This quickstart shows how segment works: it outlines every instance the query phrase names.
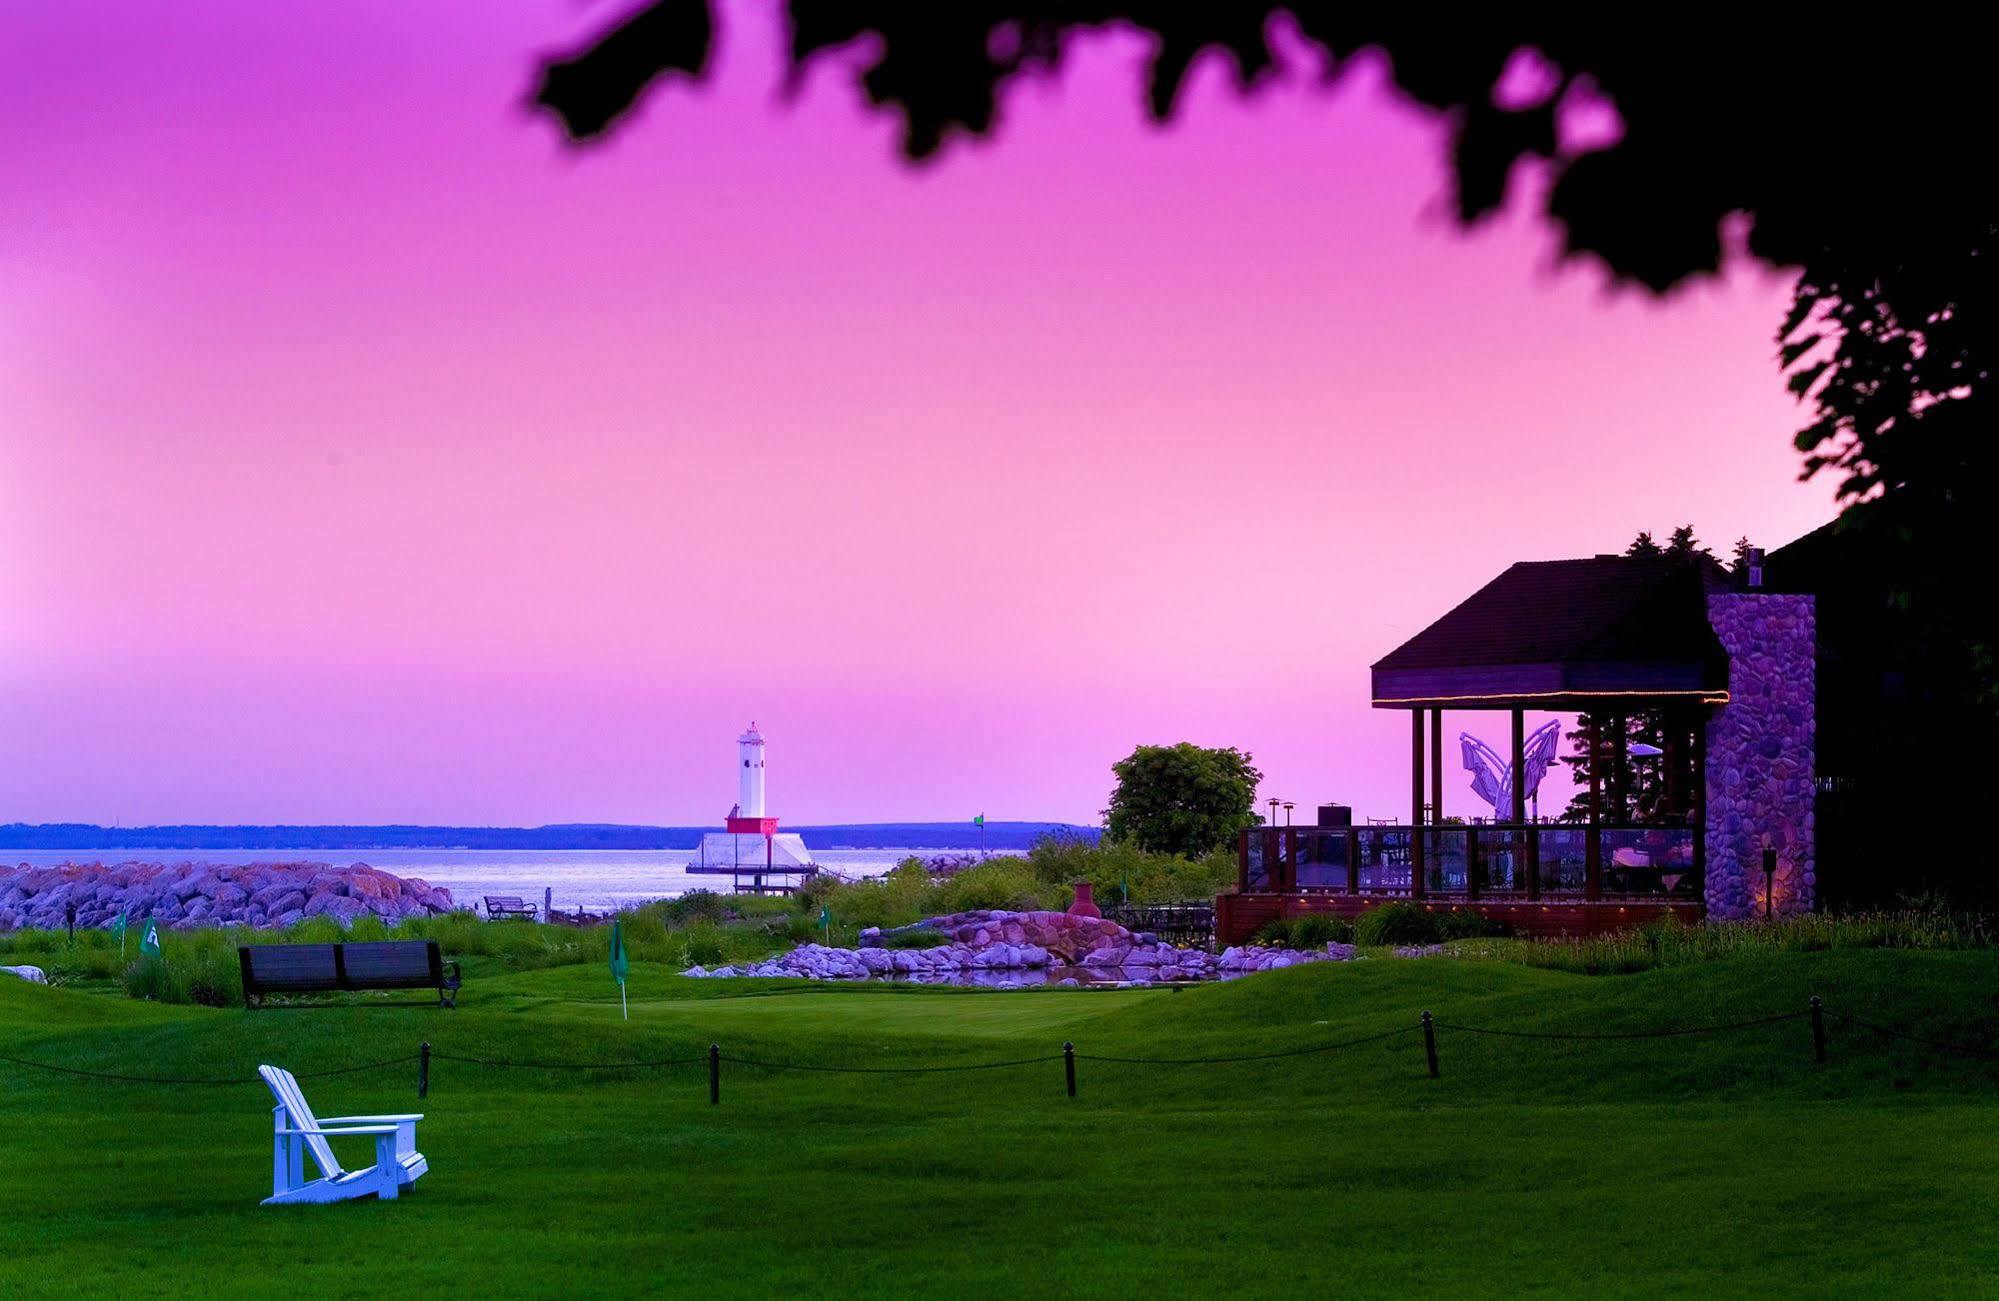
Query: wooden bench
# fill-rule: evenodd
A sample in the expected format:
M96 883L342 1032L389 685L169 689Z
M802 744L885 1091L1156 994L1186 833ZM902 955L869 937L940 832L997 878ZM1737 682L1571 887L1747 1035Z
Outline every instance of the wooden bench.
M247 945L238 947L246 1008L255 1009L271 994L348 992L432 988L437 989L439 1006L453 1007L461 982L457 962L444 962L436 940L279 945Z
M488 918L493 919L512 917L532 921L538 916L538 909L536 905L525 903L520 897L506 896L484 896L484 902Z

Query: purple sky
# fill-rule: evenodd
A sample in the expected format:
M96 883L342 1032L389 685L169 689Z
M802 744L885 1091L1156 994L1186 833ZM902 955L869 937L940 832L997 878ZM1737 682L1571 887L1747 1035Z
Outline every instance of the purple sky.
M1591 554L1690 519L1719 550L1741 533L1774 546L1830 517L1829 486L1795 484L1794 407L1772 360L1786 283L1748 267L1664 304L1608 291L1592 267L1552 268L1548 233L1521 215L1465 237L1440 217L1442 133L1359 71L1330 91L1296 79L1245 105L1205 66L1170 131L1140 120L1135 38L1096 40L1062 80L1015 93L1002 136L914 173L894 159L892 133L823 68L798 104L781 104L767 7L737 5L715 84L656 95L630 130L580 155L520 110L537 52L571 45L598 13L555 2L156 5L69 0L14 12L0 58L0 134L9 151L0 216L0 821L714 821L733 799L733 737L754 716L770 739L772 810L794 822L956 816L1095 818L1115 759L1143 740L1237 744L1254 752L1276 796L1395 812L1406 798L1406 718L1368 709L1366 666L1513 560ZM1472 798L1453 771L1446 808Z

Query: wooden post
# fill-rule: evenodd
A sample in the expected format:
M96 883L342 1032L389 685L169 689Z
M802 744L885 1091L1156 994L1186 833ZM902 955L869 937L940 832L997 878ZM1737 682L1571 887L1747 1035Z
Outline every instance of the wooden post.
M1443 818L1442 709L1438 708L1430 710L1430 738L1429 742L1430 782L1430 819L1433 824L1441 826Z
M1360 834L1359 829L1350 825L1346 830L1347 882L1347 894L1351 896L1360 894Z
M1409 855L1411 875L1411 897L1419 899L1425 895L1423 811L1424 798L1423 763L1424 733L1424 711L1419 707L1411 710L1412 728L1412 805Z
M1629 804L1630 793L1629 744L1629 715L1620 711L1613 715L1611 789L1614 821L1623 824L1632 820Z
M1421 1023L1425 1046L1428 1074L1433 1079L1439 1077L1439 1068L1434 1031L1433 1015L1427 1010L1421 1014Z
M1601 899L1602 881L1602 760L1601 726L1598 716L1592 712L1588 720L1587 741L1589 749L1588 828L1586 835L1586 864L1585 897L1592 902Z
M709 1088L711 1105L719 1104L719 1091L720 1067L719 1045L712 1042L708 1053L709 1075Z
M1074 1047L1072 1042L1065 1042L1063 1046L1067 1096L1074 1098L1076 1094L1076 1073Z
M1822 1002L1820 996L1812 995L1810 999L1810 1018L1814 1044L1815 1058L1820 1063L1824 1063L1827 1059L1826 1039L1823 1018Z
M431 1046L429 1042L425 1041L420 1044L420 1059L418 1085L418 1099L426 1098L428 1092Z
M1667 707L1661 711L1664 736L1664 753L1662 757L1664 787L1663 810L1671 816L1678 817L1686 812L1684 769L1686 758L1685 715L1676 707Z
M1480 874L1478 828L1477 824L1467 823L1465 829L1466 897L1472 900L1479 898L1480 888L1479 878Z
M1694 871L1705 897L1705 881L1707 857L1706 828L1708 776L1707 767L1707 748L1705 730L1706 714L1704 709L1696 712L1693 736L1693 859Z
M1530 900L1539 898L1538 863L1534 862L1532 844L1524 826L1527 817L1525 788L1521 780L1525 770L1525 730L1523 709L1515 708L1510 711L1511 733L1510 760L1513 774L1511 819L1516 828L1513 836L1515 879L1516 889L1523 880Z

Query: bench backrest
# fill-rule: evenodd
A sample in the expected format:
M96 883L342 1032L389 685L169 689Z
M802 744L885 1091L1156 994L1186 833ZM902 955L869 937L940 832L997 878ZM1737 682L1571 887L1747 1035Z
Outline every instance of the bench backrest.
M286 945L247 945L238 947L245 995L267 992L324 992L365 989L442 988L443 966L439 946L435 940Z
M290 1128L317 1129L318 1122L303 1096L293 1075L284 1069L268 1065L260 1065L258 1072L287 1114ZM312 1134L303 1136L303 1140L326 1178L336 1178L344 1171L323 1135Z
M440 987L442 982L441 955L436 941L390 941L386 942L354 942L341 945L344 977L349 987L386 988Z
M525 911L525 905L522 897L504 896L485 896L485 903L489 912L496 911Z
M289 944L285 945L246 945L239 948L245 990L280 989L299 992L332 991L342 988L335 944Z

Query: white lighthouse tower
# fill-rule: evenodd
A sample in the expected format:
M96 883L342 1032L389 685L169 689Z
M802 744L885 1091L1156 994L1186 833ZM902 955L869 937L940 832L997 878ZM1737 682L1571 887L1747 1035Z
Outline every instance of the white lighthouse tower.
M762 819L765 809L765 743L753 720L747 731L738 738L740 763L738 817Z
M765 811L766 743L754 722L738 739L738 800L727 819L725 831L704 833L698 852L685 870L692 874L730 875L737 893L789 893L819 870L799 834L778 832L779 820Z

